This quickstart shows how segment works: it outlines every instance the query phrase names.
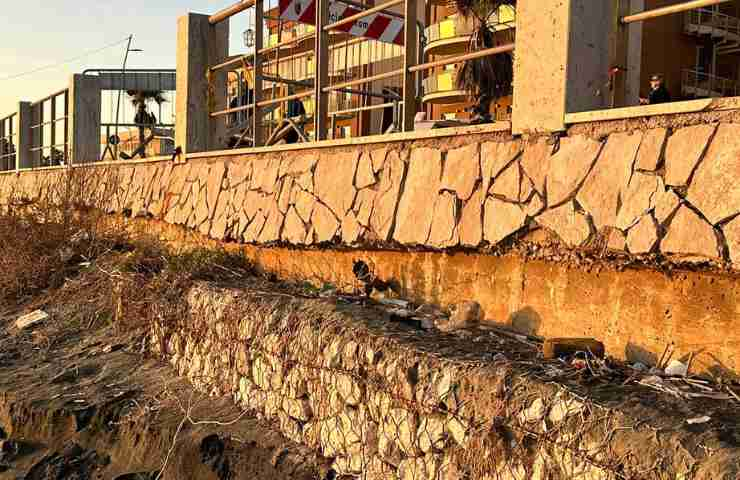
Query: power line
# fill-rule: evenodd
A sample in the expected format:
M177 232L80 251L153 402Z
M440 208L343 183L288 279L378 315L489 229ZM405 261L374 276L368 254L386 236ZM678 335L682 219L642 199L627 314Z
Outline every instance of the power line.
M129 40L129 36L123 39L111 44L106 45L98 49L90 51L75 57L67 59L57 63L44 66L29 71L0 78L0 81L6 81L15 79L42 71L55 68L87 57L121 44Z

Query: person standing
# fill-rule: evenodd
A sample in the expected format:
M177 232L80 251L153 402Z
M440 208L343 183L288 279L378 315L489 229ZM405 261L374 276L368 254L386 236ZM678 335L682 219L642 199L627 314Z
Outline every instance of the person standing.
M648 98L640 98L640 104L647 105L666 103L671 101L671 97L669 92L665 85L663 76L659 74L654 74L650 80L650 87L651 89Z

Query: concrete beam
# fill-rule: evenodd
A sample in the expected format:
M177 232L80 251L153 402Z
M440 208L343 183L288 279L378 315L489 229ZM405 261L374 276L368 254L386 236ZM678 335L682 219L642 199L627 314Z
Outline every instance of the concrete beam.
M561 131L565 129L564 119L566 111L566 86L571 0L540 0L536 1L517 2L516 44L517 52L514 57L514 82L512 124L513 133Z
M101 112L102 104L100 82L99 77L77 74L71 76L69 92L69 119L68 123L69 163L74 164L92 163L100 160L101 148Z
M32 143L32 131L31 127L33 123L31 102L19 102L16 119L17 139L16 169L25 169L33 167L32 152L31 153Z
M182 148L182 152L200 152L225 148L227 139L226 117L211 119L210 112L226 108L227 90L227 70L223 69L210 74L210 82L207 74L209 67L225 61L228 56L229 22L222 22L216 25L210 25L208 16L190 13L179 18L178 23L176 117L175 145Z
M152 72L146 72L126 71L125 74L122 72L101 72L96 75L100 80L102 90L147 90L151 91L156 90L172 91L176 89L176 72L172 71Z

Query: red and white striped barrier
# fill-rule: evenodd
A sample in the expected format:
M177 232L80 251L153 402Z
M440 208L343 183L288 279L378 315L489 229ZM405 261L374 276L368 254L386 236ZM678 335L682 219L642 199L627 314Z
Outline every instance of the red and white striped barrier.
M404 41L404 19L378 12L361 18L352 23L341 25L336 30L346 32L353 36L374 39L382 42L403 45ZM279 0L280 19L314 25L316 20L316 0ZM332 1L329 5L329 22L332 23L363 11L356 8L337 1Z

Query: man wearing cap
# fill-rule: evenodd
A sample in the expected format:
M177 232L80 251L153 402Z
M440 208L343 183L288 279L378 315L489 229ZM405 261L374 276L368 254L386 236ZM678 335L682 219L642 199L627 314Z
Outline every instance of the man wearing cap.
M640 101L641 105L666 103L671 101L671 96L664 84L663 76L655 73L650 80L650 85L651 89L648 98L641 98Z

